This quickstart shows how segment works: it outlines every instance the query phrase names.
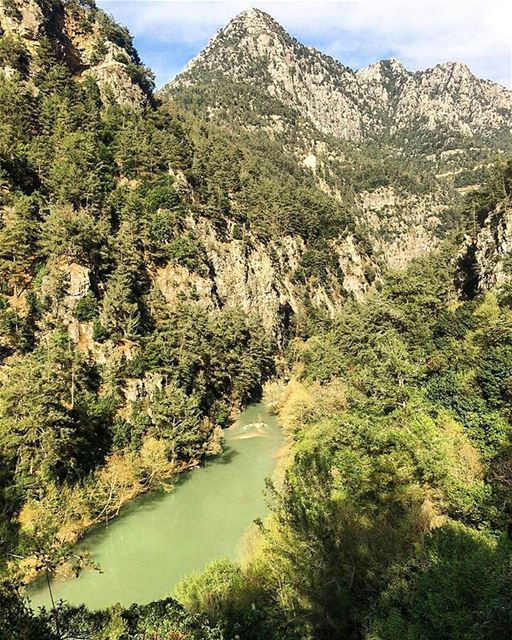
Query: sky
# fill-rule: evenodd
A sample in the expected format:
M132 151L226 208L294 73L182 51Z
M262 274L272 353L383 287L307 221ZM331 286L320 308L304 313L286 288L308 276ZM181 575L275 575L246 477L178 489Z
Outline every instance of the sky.
M183 69L187 62L203 49L211 37L233 17L248 7L256 7L272 15L289 33L300 41L330 55L354 70L381 59L396 57L411 71L428 68L442 62L457 61L466 63L477 76L496 81L512 89L512 0L469 1L465 0L364 0L298 1L182 0L97 0L97 4L130 30L143 62L155 72L157 88L162 86Z

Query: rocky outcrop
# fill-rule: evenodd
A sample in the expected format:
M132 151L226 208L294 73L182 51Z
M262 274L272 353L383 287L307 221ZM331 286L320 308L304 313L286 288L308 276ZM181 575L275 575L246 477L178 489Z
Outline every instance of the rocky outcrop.
M242 239L234 239L231 233L220 232L209 218L189 216L185 230L194 240L202 257L200 264L194 270L172 260L163 265L148 267L148 276L151 287L160 293L171 311L185 301L211 311L227 307L240 310L257 322L261 329L272 341L281 344L286 340L294 317L301 318L311 306L331 316L336 315L349 295L359 299L372 285L378 268L358 246L352 235L332 241L333 266L321 280L302 274L302 261L307 248L303 239L298 236L287 236L264 243L247 231ZM92 356L95 361L103 364L109 360L121 357L131 360L133 344L128 338L116 345L113 341L95 341L93 321L77 319L76 307L85 296L93 296L93 278L88 268L66 258L59 258L49 264L40 286L41 296L51 302L46 322L59 322L66 326L72 340L81 351Z
M103 103L115 103L122 106L135 107L143 107L148 101L148 96L141 87L140 85L134 82L128 70L127 64L131 64L121 52L119 47L112 43L109 43L105 46L106 52L105 56L101 62L91 67L84 72L84 76L89 75L95 79L99 88Z
M118 26L103 12L95 7L94 2L87 0L0 0L0 37L9 39L5 47L12 51L0 61L0 67L5 75L12 76L15 72L28 77L38 72L41 65L41 42L48 42L58 60L66 64L75 77L79 80L88 76L94 77L99 87L102 99L106 103L115 102L124 106L141 107L148 103L150 81L133 48L130 35L122 28Z
M500 287L512 281L512 203L509 199L502 202L488 215L479 231L474 237L466 239L458 259L460 289L469 297Z
M24 1L5 2L0 3L0 25L3 33L7 33L12 35L16 35L24 40L34 42L45 33L45 17L42 9L39 3L35 0L26 0Z

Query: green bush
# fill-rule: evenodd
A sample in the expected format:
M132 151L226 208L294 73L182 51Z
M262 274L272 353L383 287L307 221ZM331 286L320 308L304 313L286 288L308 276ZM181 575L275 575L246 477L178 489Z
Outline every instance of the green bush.
M81 322L86 322L95 320L98 316L98 306L96 298L92 292L88 292L86 295L78 300L74 307L73 312L74 317Z

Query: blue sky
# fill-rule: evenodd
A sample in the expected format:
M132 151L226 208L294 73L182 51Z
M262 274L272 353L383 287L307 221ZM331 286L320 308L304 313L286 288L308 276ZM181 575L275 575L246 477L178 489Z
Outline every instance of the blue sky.
M158 87L173 78L207 43L214 33L243 9L254 6L268 12L297 39L326 53L355 69L384 58L397 57L410 71L430 67L440 62L453 61L465 62L477 76L494 80L511 88L512 46L512 2L504 0L475 1L411 0L284 1L194 0L97 0L97 4L130 29L142 59L156 74Z

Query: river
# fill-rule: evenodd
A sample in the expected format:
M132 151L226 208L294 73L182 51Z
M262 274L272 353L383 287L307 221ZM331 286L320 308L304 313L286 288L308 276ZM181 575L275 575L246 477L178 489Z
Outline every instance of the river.
M170 493L155 493L139 497L123 508L120 514L107 525L98 526L89 532L77 546L78 551L86 549L102 571L83 571L79 578L53 582L52 587L55 600L61 599L75 605L84 604L91 609L103 608L118 602L125 606L134 602L145 603L171 595L175 586L183 576L201 569L211 561L225 557L236 559L245 533L255 518L264 516L267 510L264 497L264 480L274 471L283 442L283 437L276 418L263 403L250 405L231 428L225 431L224 451L221 455L208 460L205 466L183 474ZM49 596L45 582L39 579L29 588L27 593L33 606L49 606Z

